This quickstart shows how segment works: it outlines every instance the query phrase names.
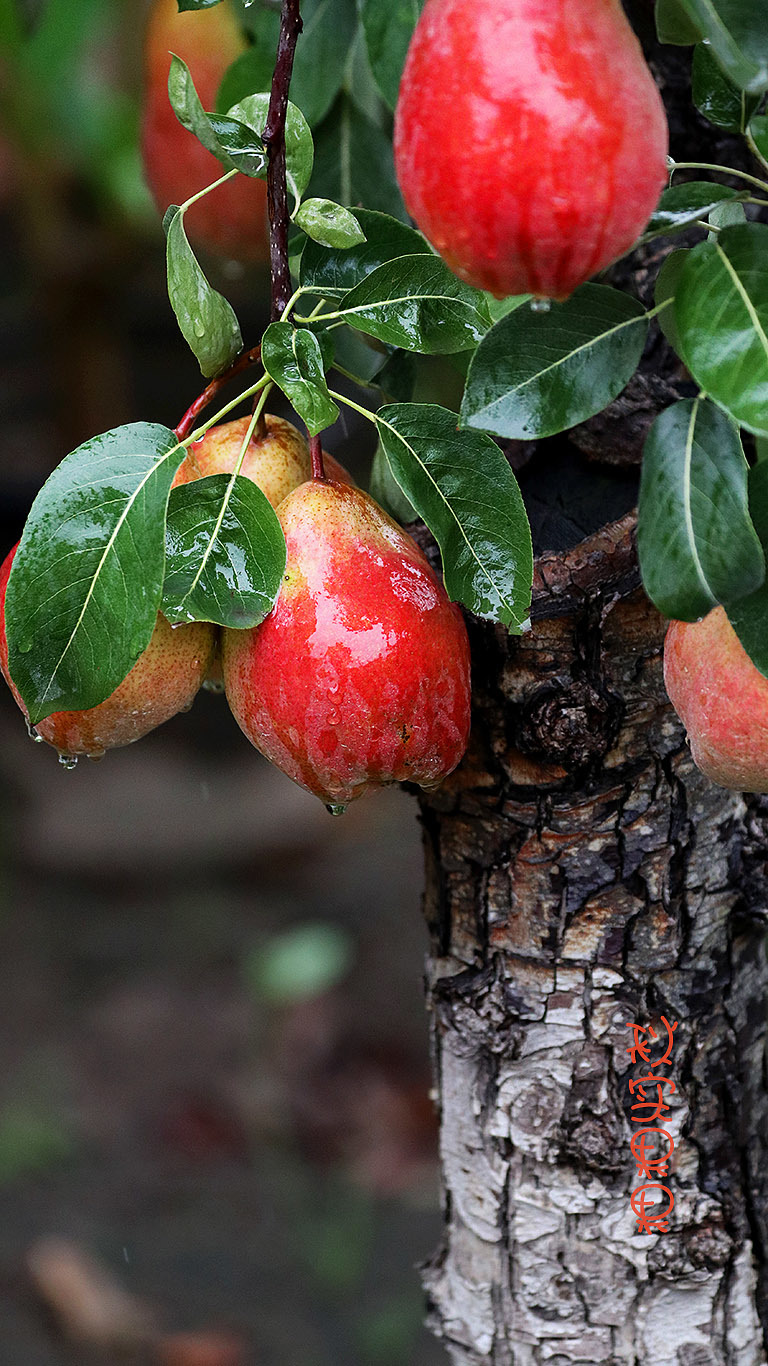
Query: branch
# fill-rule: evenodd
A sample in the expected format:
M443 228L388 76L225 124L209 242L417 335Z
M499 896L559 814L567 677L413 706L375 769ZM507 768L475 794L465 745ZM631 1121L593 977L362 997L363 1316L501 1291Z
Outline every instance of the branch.
M198 416L214 399L222 387L244 369L259 362L262 346L258 345L242 353L224 373L214 378L188 409L175 429L175 434L180 441L184 440L192 429Z
M285 126L289 91L297 39L302 29L299 0L282 0L281 25L267 121L263 135L268 152L267 198L270 228L270 255L272 286L271 319L279 320L292 294L288 257L288 228L289 220L286 170Z

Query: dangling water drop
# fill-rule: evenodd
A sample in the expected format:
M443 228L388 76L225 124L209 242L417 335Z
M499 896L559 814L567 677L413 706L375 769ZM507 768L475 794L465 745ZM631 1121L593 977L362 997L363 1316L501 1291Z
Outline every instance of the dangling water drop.
M44 741L44 737L38 733L36 729L30 725L29 721L26 721L26 726L28 737L38 744L45 742Z
M74 770L77 766L78 762L78 756L70 755L59 753L59 763L65 770L70 771Z
M344 815L346 810L346 805L340 804L326 803L326 809L330 815L336 817Z
M93 762L99 762L105 757L106 750L102 748L88 753L86 757Z
M531 310L537 313L548 313L551 308L551 300L547 298L537 298L532 300L531 305Z

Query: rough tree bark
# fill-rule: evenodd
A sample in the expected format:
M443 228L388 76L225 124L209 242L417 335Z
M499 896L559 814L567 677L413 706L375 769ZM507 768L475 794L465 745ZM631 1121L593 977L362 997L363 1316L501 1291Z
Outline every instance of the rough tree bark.
M597 1363L673 1366L755 1366L765 1362L768 1321L768 1095L765 1052L766 801L719 790L698 774L662 687L662 622L640 590L629 516L563 554L538 557L532 631L518 640L478 623L473 628L475 719L469 757L450 781L421 801L427 859L426 909L431 935L428 992L440 1108L445 1225L444 1242L425 1272L433 1327L459 1366ZM629 1079L643 1070L630 1062L628 1021L646 1025L663 1015L678 1022L670 1074L676 1085L666 1126L677 1144L666 1180L676 1200L668 1232L639 1235L629 1197L640 1183L632 1154Z

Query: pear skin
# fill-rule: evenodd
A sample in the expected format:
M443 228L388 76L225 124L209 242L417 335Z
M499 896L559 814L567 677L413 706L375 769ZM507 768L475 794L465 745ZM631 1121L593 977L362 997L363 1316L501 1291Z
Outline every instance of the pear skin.
M336 482L309 481L293 491L277 509L288 548L285 578L274 611L253 631L223 631L222 654L226 694L236 720L252 743L287 775L336 811L372 787L406 781L432 787L455 768L467 747L470 719L470 660L467 633L460 610L452 603L415 542L362 491Z
M307 441L294 425L286 420L270 414L263 414L263 432L251 436L240 472L257 484L273 507L277 507L293 489L311 477L311 460ZM232 474L250 423L248 416L212 427L201 440L190 446L185 460L177 471L172 488L214 474ZM324 454L327 477L352 484L351 475L331 455Z

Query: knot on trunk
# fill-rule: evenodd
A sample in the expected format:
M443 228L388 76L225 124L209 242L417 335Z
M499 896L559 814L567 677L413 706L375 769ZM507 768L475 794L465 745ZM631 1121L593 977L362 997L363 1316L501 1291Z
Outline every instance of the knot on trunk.
M525 754L563 765L570 769L583 770L602 760L615 743L623 709L618 699L598 690L586 679L573 679L566 688L559 684L548 684L536 692L526 703L518 725L516 740L519 749Z

